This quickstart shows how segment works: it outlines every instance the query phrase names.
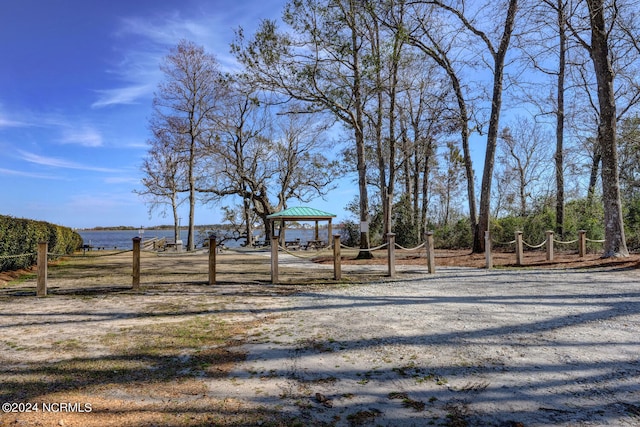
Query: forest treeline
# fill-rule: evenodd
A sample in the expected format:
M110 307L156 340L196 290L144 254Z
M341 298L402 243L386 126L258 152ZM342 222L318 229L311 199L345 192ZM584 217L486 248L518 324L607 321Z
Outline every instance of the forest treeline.
M271 226L266 217L293 202L306 202L325 195L335 187L338 178L352 177L359 196L346 202L354 214L351 237L365 250L392 231L403 245L421 242L424 232L433 228L443 244L484 250L484 232L489 229L498 237L512 233L514 226L531 232L534 241L550 228L561 238L576 236L577 230L585 229L591 239L604 238L604 256L628 255L628 248L640 247L640 163L639 159L640 43L639 1L635 0L505 0L497 1L429 0L291 0L284 7L281 20L262 20L253 35L238 27L231 50L239 65L233 72L223 71L214 54L186 39L170 50L160 67L165 76L154 97L149 153L142 168L145 174L141 191L152 209L171 209L177 229L179 205L189 203L189 249L193 249L194 212L197 200L223 206L226 220L251 239L253 225L260 221L269 235Z
M30 267L36 263L38 242L48 242L48 252L55 255L71 254L82 246L83 241L80 235L70 228L45 222L0 215L0 271L7 271Z

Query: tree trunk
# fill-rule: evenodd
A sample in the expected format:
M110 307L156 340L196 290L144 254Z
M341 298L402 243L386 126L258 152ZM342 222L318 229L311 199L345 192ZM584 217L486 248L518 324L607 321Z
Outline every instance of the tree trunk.
M432 141L429 135L429 141L426 147L425 155L423 160L422 181L422 187L421 185L422 193L422 199L421 214L420 216L424 231L428 231L428 211L429 203L430 161L432 153Z
M594 147L594 149L591 168L587 194L587 200L589 208L591 208L595 194L595 192L601 159L600 148L597 141Z
M504 62L513 29L517 7L517 0L510 0L500 45L494 56L494 61L495 65L494 70L492 105L488 130L486 151L481 190L480 210L478 224L478 233L484 233L484 231L489 231L490 217L491 189L493 177L500 114L502 98L503 79L504 71ZM481 250L484 251L484 238L481 241Z
M414 168L414 172L411 178L411 191L409 194L413 194L412 215L412 224L416 230L416 234L419 242L426 230L424 228L424 222L420 210L421 202L420 204L421 197L420 188L421 188L419 179L420 175L420 163L417 155L414 156L415 162L413 166ZM407 168L407 173L409 173L409 168Z
M179 216L178 209L178 205L176 195L174 192L171 199L172 201L172 210L174 222L174 242L178 242L176 241L180 239Z
M598 89L598 98L600 113L600 121L598 129L598 144L601 148L602 162L602 180L604 211L605 240L603 257L622 256L628 256L624 230L620 192L616 135L616 107L613 83L614 75L610 61L610 56L608 46L608 36L604 13L604 6L602 0L587 0L590 13L591 25L591 46L590 53L594 66Z
M461 141L464 157L465 173L467 181L467 191L469 210L470 226L473 238L473 252L481 252L484 239L484 234L478 231L475 188L475 180L469 144L469 115L466 102L460 81L446 53L434 39L430 37L430 41L433 45L433 49L415 39L411 39L411 42L432 58L438 65L444 69L448 76L455 94L458 107L458 111Z
M356 141L357 163L358 176L360 217L361 224L360 247L360 251L358 254L357 259L371 259L373 254L369 251L370 245L370 241L368 228L369 220L369 206L367 186L366 175L365 150L364 136L362 132L362 128L355 130ZM362 224L366 224L367 229L363 230L362 228ZM362 119L360 115L359 123L362 125Z
M364 230L361 227L360 250L357 259L371 259L373 256L370 251L370 237L368 229L369 219L369 205L366 174L366 162L363 113L364 104L361 91L362 84L360 66L360 48L358 38L357 29L354 25L351 29L351 40L353 68L353 93L355 108L354 132L356 147L360 210L360 217L361 225L366 224L367 228ZM357 6L355 0L349 1L350 11L355 15Z
M469 123L468 114L464 98L458 82L457 83L456 96L458 100L460 116L461 137L464 159L465 174L467 182L467 192L469 211L470 226L473 240L472 244L473 252L478 252L482 251L482 243L484 239L483 233L479 233L477 213L476 208L475 180L469 144Z
M243 213L245 225L246 233L246 247L252 247L254 243L253 224L251 220L252 216L250 210L251 209L250 202L249 198L243 198Z
M196 197L195 178L194 170L195 166L195 137L192 137L190 149L189 166L189 217L188 228L187 251L195 251L195 241L194 237L195 231L195 226L194 222Z
M527 204L526 201L526 186L525 173L524 168L520 167L518 168L519 180L519 187L520 209L520 217L526 217Z
M557 4L559 43L559 64L557 86L556 136L555 170L556 180L556 233L561 240L564 236L564 162L563 158L564 122L565 117L564 106L564 87L566 60L566 28L564 8L564 0L558 0Z

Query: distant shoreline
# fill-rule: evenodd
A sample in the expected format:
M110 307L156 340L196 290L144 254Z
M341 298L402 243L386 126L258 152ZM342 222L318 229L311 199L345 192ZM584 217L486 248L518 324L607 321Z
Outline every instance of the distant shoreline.
M147 230L171 230L175 227L172 225L158 225L156 226L135 227L133 226L110 226L104 227L100 226L88 228L77 228L76 231L134 231L142 229ZM231 225L221 224L214 225L196 225L195 227L196 229L207 228L229 228ZM180 226L179 229L184 230L188 229L188 226Z
M156 226L141 227L125 226L114 226L104 227L100 226L88 228L76 228L75 231L136 231L141 229L150 231L157 230L173 230L174 226L170 225L160 225ZM233 227L228 224L216 224L212 225L196 225L195 229L232 229ZM310 225L298 224L287 225L287 229L311 229L315 227ZM328 225L324 224L320 224L318 229L326 229ZM180 226L179 230L187 230L189 226ZM340 225L333 224L333 229L341 228ZM260 231L264 229L261 227L257 227L254 231Z

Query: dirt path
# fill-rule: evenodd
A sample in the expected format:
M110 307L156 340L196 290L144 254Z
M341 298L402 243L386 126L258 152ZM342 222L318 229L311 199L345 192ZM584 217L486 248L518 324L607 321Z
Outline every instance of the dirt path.
M640 425L640 298L637 269L544 270L491 270L443 267L432 277L419 265L398 266L398 279L375 278L369 283L322 283L332 270L305 260L283 257L281 265L286 277L313 279L313 285L266 285L263 278L269 263L256 256L220 255L221 270L236 268L237 282L223 280L215 287L206 286L206 267L200 267L201 258L146 259L147 273L141 293L128 292L127 258L108 260L109 274L103 265L62 265L52 280L53 295L39 300L26 293L35 286L33 280L0 289L1 401L90 403L92 412L0 413L0 425L204 425L210 424L351 425L547 426ZM343 266L347 279L374 269L361 266ZM225 336L224 342L212 341L215 335Z

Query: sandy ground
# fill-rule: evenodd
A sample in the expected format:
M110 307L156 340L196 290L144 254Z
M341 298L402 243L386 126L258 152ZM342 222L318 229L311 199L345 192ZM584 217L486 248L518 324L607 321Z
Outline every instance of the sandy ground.
M100 267L88 282L86 269L76 278L71 269L50 281L51 297L33 298L34 279L0 288L0 373L7 381L51 374L42 367L76 358L91 360L113 357L113 346L105 345L105 336L134 328L204 316L215 316L229 322L251 325L236 340L234 351L244 355L219 374L196 377L197 393L164 394L156 387L128 387L110 380L78 388L25 392L22 401L65 399L92 404L92 413L0 413L0 425L106 425L116 419L116 425L206 425L195 413L223 411L254 411L250 423L314 425L583 426L640 426L640 298L637 259L615 265L584 261L583 268L535 268L487 270L467 267L441 266L430 276L422 263L399 265L395 279L385 277L385 265L343 264L344 282L337 284L317 279L331 276L331 267L284 255L280 261L284 278L316 278L312 286L268 285L268 277L225 281L224 270L242 266L243 255L220 254L220 283L214 287L204 285L206 269L194 270L206 257L144 260L163 281L147 278L140 293L127 291L126 261L110 261L112 272L123 269L118 279L102 279ZM163 416L146 422L143 413L151 409ZM181 389L179 374L166 386ZM2 400L20 395L3 389ZM251 269L267 268L253 257ZM366 283L359 279L364 274L373 274Z
M407 279L330 292L317 292L299 295L291 301L285 315L276 320L261 339L249 346L249 360L234 371L243 387L232 391L247 399L251 390L268 404L284 405L282 396L286 396L287 410L299 411L311 420L346 420L360 413L383 425L423 425L425 421L458 418L475 425L640 425L640 365L638 361L640 322L640 294L634 291L636 277L622 273L582 272L492 272L448 268L432 279ZM330 400L330 409L322 400Z

